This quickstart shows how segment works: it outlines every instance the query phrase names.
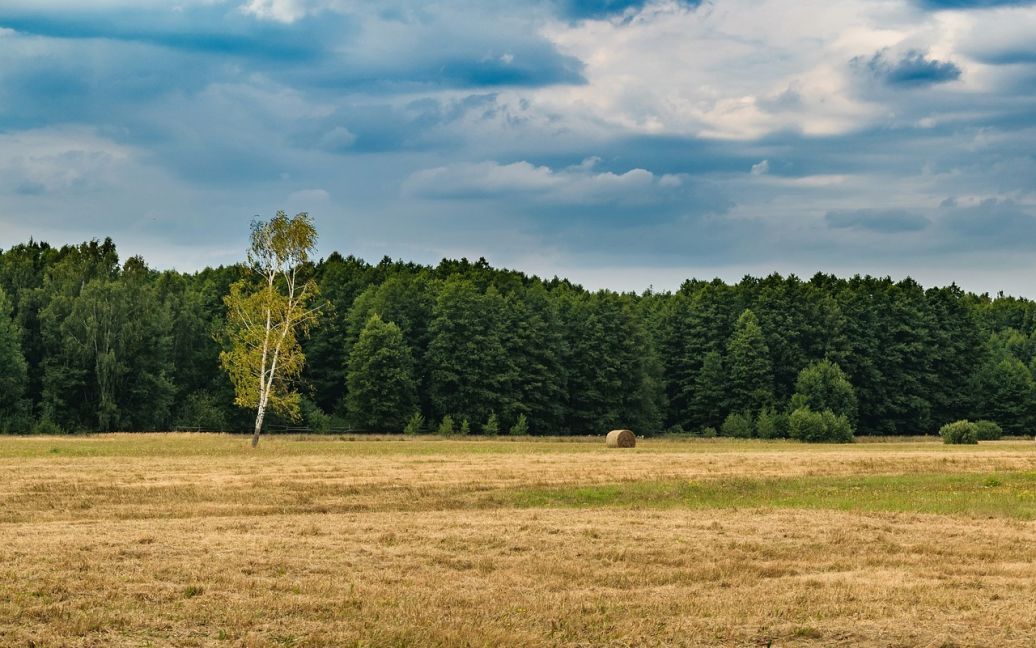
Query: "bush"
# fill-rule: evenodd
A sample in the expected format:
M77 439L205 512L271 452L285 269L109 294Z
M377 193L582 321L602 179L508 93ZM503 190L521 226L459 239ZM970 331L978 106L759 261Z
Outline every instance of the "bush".
M510 434L513 436L523 436L529 434L529 428L526 416L520 413L515 423L510 429Z
M212 430L223 431L229 427L224 406L216 395L207 392L199 391L190 394L184 399L176 419L179 426L192 427L199 427L205 430Z
M756 419L755 427L757 436L764 439L787 438L787 417L783 414L771 408L764 408L759 413Z
M462 421L459 432L460 434L465 436L470 434L470 426L469 421L466 416Z
M847 417L828 410L816 412L807 407L799 407L788 418L788 431L791 438L810 443L832 442L837 443L848 443L853 441L853 432L852 427Z
M21 407L18 411L0 416L0 434L27 434L33 431L33 426L31 418L26 411L27 408Z
M496 436L499 432L499 425L497 417L495 413L491 413L485 424L483 426L483 434L490 436Z
M300 408L304 425L316 433L326 433L330 431L333 426L331 417L325 413L314 403L308 399L303 398L300 403Z
M448 435L453 434L454 430L454 422L451 416L445 415L442 420L437 430L438 434L443 435Z
M1002 438L1003 434L1002 428L995 422L987 420L980 420L975 423L977 430L977 438L979 441L992 440L998 440Z
M967 420L960 420L945 425L940 428L939 433L945 444L978 444L978 425Z
M423 416L419 413L415 412L409 419L404 428L403 433L407 435L416 435L420 433L424 426L425 421Z
M36 422L32 430L32 434L37 435L57 435L64 434L64 430L58 424L48 417L45 416Z
M668 428L665 433L668 435L685 435L686 433L682 425L678 424L674 424Z
M704 438L717 438L718 434L717 430L711 426L707 426L702 428L700 432L700 436Z
M722 425L721 430L724 436L739 438L749 438L753 436L754 430L754 424L750 415L743 413L732 413L727 416Z
M827 410L847 417L850 421L855 420L857 413L857 400L854 388L841 368L835 363L828 360L823 360L809 365L800 371L797 378L795 392L792 398L791 410L807 407L816 412Z

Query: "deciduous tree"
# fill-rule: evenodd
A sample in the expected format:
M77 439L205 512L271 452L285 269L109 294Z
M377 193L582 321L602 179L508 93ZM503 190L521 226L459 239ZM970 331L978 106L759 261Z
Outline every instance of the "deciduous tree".
M405 342L399 327L394 322L384 322L376 312L369 319L352 351L349 361L347 404L350 421L355 425L367 430L394 432L402 430L405 422L417 406L416 387L414 377L414 363L410 349Z
M253 222L247 262L259 280L234 282L224 300L227 308L227 323L224 331L227 347L219 357L235 388L238 406L257 409L252 446L258 445L264 419L269 409L297 421L300 416L300 395L294 387L305 361L299 340L308 333L317 316L317 310L309 306L318 291L316 283L304 274L318 235L308 214L301 212L291 219L281 210L272 220Z

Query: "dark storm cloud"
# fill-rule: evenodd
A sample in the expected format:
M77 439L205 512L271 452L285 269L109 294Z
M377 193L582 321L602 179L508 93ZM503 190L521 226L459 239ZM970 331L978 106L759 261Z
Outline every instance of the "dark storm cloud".
M961 69L953 62L930 59L924 52L911 50L899 57L890 60L888 50L881 50L866 60L859 58L853 60L854 65L866 68L873 76L887 84L895 86L921 86L957 80L961 75Z

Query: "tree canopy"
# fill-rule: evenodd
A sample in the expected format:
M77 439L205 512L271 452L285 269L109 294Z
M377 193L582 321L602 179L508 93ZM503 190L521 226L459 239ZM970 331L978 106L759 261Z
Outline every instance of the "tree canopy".
M563 279L545 280L462 258L428 266L386 259L373 263L334 253L323 259L295 258L296 278L312 288L307 309L320 308L321 326L288 342L306 360L294 366L289 394L298 409L269 413L270 425L286 425L296 413L311 428L400 430L416 413L432 430L447 416L479 435L492 418L499 432L511 430L521 417L530 434L600 434L620 425L646 435L678 427L690 432L720 427L731 412L764 422L769 436L800 398L814 412L832 411L853 421L856 435L935 433L942 425L965 418L994 420L1009 434L1031 434L1036 420L1036 303L1022 298L970 294L954 286L925 289L910 279L768 276L736 282L689 280L674 292L636 294L586 290ZM228 351L226 295L236 290L244 300L265 281L247 264L191 272L157 271L137 257L121 263L114 244L106 240L58 247L31 240L0 254L0 430L158 430L182 427L244 431L254 426L254 414L235 406L235 382L221 369L220 353Z

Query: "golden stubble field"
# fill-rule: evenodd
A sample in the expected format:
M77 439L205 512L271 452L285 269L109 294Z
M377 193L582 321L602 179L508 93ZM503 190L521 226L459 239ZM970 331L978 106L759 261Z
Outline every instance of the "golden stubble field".
M266 438L255 452L241 436L169 434L46 438L0 438L0 646L551 646L794 646L1034 646L1036 638L1036 443L1011 440L957 448L921 441L810 447L786 442L645 440L634 450L606 450L601 440Z

